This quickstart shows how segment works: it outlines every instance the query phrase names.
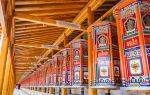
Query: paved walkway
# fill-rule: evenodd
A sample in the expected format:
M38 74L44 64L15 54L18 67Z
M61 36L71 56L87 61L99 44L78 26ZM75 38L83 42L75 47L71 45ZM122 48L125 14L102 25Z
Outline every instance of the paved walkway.
M25 89L23 88L19 90L17 89L15 89L13 95L48 95L48 94L36 91ZM111 91L111 95L145 95L144 93L136 93L128 92L117 90L113 91ZM105 95L105 91L100 91L99 89L98 94L99 95ZM80 95L78 94L72 94L75 95ZM77 91L79 90L75 91L75 92L79 92ZM150 95L150 94L146 94L147 95ZM87 93L84 94L87 95ZM55 94L58 95L60 94Z
M21 90L15 89L13 95L31 95L26 93L22 90Z
M25 92L29 94L27 95L48 95L48 94L36 91L25 89L21 88L23 89L21 90ZM24 94L23 93L23 95L24 95ZM25 93L25 95L26 95L26 94Z
M49 95L47 94L42 94L41 92L37 92L25 89L19 89L21 90L15 89L13 95Z

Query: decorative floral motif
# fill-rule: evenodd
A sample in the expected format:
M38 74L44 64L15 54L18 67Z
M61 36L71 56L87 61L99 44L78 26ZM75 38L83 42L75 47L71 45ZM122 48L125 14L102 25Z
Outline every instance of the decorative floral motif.
M108 67L106 66L102 66L104 67L100 67L100 76L103 77L107 77L108 75Z
M130 73L133 75L143 74L142 73L141 61L138 57L137 59L133 59L129 61L130 67Z

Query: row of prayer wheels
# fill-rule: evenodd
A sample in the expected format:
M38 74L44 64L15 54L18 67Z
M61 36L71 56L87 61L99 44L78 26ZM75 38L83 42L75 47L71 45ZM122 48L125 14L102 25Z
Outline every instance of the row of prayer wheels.
M60 55L55 55L54 54L53 59L50 60L50 67L52 67L50 71L51 76L50 79L49 84L51 85L58 86L66 86L73 85L80 86L87 85L88 81L88 69L87 65L88 59L87 42L86 40L78 40L70 44L71 48L66 48L62 50Z
M54 55L52 59L44 66L37 71L33 73L30 77L22 82L22 84L38 86L38 85L59 86L88 86L88 58L89 60L88 53L88 45L92 46L91 47L92 55L92 65L91 69L93 73L91 75L90 86L97 87L105 86L106 88L111 86L116 87L114 86L131 87L150 87L150 1L146 0L125 0L120 3L115 9L113 14L116 19L116 23L111 22L107 21L98 22L91 25L88 29L88 36L90 43L85 40L81 39L75 41L70 44L70 48L66 48L62 50L60 55Z

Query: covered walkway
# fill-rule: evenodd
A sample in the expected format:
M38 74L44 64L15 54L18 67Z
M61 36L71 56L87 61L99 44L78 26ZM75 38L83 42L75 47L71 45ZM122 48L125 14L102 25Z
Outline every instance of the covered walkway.
M0 95L150 95L150 0L0 0ZM22 88L19 90L14 88Z

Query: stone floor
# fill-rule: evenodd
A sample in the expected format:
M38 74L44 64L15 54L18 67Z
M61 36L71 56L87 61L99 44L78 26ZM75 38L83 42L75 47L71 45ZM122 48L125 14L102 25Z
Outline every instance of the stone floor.
M22 90L15 89L13 93L13 95L31 95L26 93Z
M26 89L19 89L21 90L15 89L13 95L48 95L48 93L44 93L30 90ZM111 95L146 95L143 93L135 93L127 92L119 90L114 90L116 91L111 91ZM80 95L79 92L79 90L75 89L77 90L72 90L72 95ZM99 90L98 91L98 95L105 95L105 91ZM86 91L85 95L88 95L87 89L85 89L85 93ZM60 91L56 90L57 93ZM56 94L54 95L58 95L60 94Z

